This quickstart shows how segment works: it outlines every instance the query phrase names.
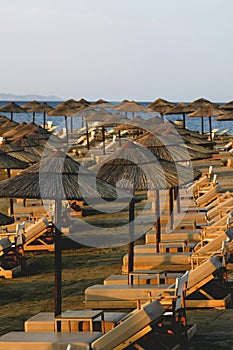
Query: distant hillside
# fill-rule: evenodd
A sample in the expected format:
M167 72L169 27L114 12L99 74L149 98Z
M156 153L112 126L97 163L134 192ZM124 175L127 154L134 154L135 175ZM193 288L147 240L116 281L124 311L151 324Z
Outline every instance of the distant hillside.
M18 95L7 93L0 93L0 100L5 101L29 101L33 100L44 101L60 101L63 100L59 97L55 96L49 96L33 95L35 94L29 95Z

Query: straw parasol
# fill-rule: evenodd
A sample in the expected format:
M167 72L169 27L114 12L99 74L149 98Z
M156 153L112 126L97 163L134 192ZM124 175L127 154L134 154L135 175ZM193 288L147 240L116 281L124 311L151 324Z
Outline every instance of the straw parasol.
M90 105L93 106L97 106L104 103L108 103L109 102L103 99L99 99L95 101Z
M117 194L115 188L95 176L95 174L78 163L73 160L61 151L57 151L50 156L44 159L39 163L30 167L19 175L11 179L0 182L0 197L49 199L55 201L55 215L54 219L55 229L55 310L55 316L61 314L62 308L62 284L61 267L62 255L61 232L61 209L63 200L82 199L83 195L87 198L94 199L98 198L113 199L117 199ZM97 186L97 190L92 187L93 180Z
M222 115L215 119L218 121L232 121L233 119L233 109L231 110L230 110L227 112L226 112Z
M185 121L185 115L194 111L195 111L195 108L187 104L181 102L171 108L167 109L168 110L164 112L164 115L169 115L182 114L183 116L183 128L185 129L186 126Z
M25 169L29 166L28 163L27 163L16 158L0 150L0 169L5 170L7 171L7 175L9 179L11 176L11 170L14 169ZM10 214L13 214L13 202L14 201L10 200Z
M211 118L219 116L224 113L218 108L214 107L210 104L207 104L202 107L194 112L190 114L188 114L188 117L199 117L203 119L204 118L209 118L209 128L210 138L211 142L213 140L212 135L212 123ZM203 133L203 130L202 131Z
M8 120L0 126L0 133L1 137L5 132L12 130L12 128L13 128L19 124L19 123L16 122L11 120Z
M189 106L194 108L195 109L201 108L202 107L207 104L211 104L213 107L217 107L220 105L217 103L215 103L208 100L204 98L199 98L188 104Z
M107 118L106 119L104 123L100 125L101 128L114 127L118 126L119 124L126 123L129 121L128 118L123 117L122 114L118 113L114 113L116 114L112 114ZM118 130L119 144L120 147L121 145L121 135L120 130Z
M23 122L19 124L15 126L15 127L8 131L2 134L3 137L5 138L9 138L13 137L23 129L24 129L24 128L27 124L24 122Z
M27 113L27 111L14 102L10 102L0 108L0 112L4 112L12 114L11 115L11 120L13 120L13 117L14 113Z
M68 104L57 108L48 113L49 116L64 116L65 118L66 137L66 139L67 147L69 144L68 127L67 118L68 116L71 117L76 114L79 109L83 107L73 107L72 105L68 105Z
M36 107L40 106L40 103L38 101L34 100L32 101L31 101L23 105L22 104L22 108L23 108L28 111ZM33 116L32 122L34 123L35 121L35 114L36 112L34 111L32 112Z
M145 112L147 111L146 107L143 106L139 104L132 100L133 101L126 102L114 108L114 109L118 111L131 112L132 114L132 119L134 119L134 113L137 112Z
M6 117L7 116L2 115L0 115L0 126L6 122L10 120Z
M133 191L134 196L135 191L148 190L156 192L156 248L159 252L160 232L160 220L159 189L171 189L180 185L191 182L193 178L189 168L181 167L165 161L158 162L158 161L150 151L132 142L127 142L119 149L109 156L102 162L91 168L92 170L96 171L98 177L115 186L116 184L125 189ZM134 230L133 222L134 220L134 207L135 195L130 203L129 214L129 222L131 223L129 227L129 237L128 272L133 271L133 252ZM130 188L129 187L129 180L131 181Z
M56 106L56 111L57 109L59 110L63 108L70 107L74 109L76 109L76 111L75 113L71 115L66 115L69 116L70 116L71 126L71 132L73 132L73 115L75 114L81 109L88 107L91 104L87 101L83 99L82 99L79 101L77 101L73 99L66 100L68 101L63 102Z
M30 112L38 113L42 113L43 115L43 127L45 130L46 124L46 114L54 109L49 105L46 103L41 103L41 104L37 106L33 106L29 111Z
M227 110L228 111L232 111L233 109L233 101L231 101L229 102L224 104L219 107L221 109Z

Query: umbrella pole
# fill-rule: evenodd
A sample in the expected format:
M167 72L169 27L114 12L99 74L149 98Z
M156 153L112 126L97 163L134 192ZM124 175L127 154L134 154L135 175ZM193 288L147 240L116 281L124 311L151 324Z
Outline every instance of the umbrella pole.
M44 112L43 115L43 127L45 130L46 126L46 112Z
M212 120L210 116L209 118L209 128L210 136L210 140L213 141L212 132Z
M155 207L156 221L155 225L156 235L156 252L159 252L159 244L161 240L161 230L160 213L160 193L158 189L156 189L155 192Z
M105 145L105 129L106 128L102 127L102 135L103 149L103 154L105 155L106 154Z
M119 129L118 131L119 143L119 147L123 146L122 145L121 138L121 133Z
M35 112L33 112L33 115L32 122L35 123Z
M183 127L185 130L186 126L185 113L183 113Z
M203 136L204 132L204 118L201 118L201 133Z
M71 115L70 123L71 133L73 133L73 118Z
M173 188L170 188L169 191L169 210L170 224L170 228L172 231L173 227L174 220L173 205Z
M65 121L66 135L66 139L67 147L69 145L68 132L68 125L67 116L65 116Z
M180 205L180 197L179 188L178 186L174 188L174 199L176 200L177 204L177 213L180 213L181 212Z
M128 284L133 284L133 277L132 275L130 279L129 273L133 271L134 259L134 213L135 207L134 198L130 201L129 206L129 235L128 254Z
M88 124L86 121L86 132L87 146L88 151L90 149L89 136L88 128Z
M10 215L13 215L14 213L13 199L11 197L10 199ZM7 169L7 174L8 178L12 178L11 177L10 169Z
M62 205L61 201L56 200L55 203L55 216L54 220L55 228L55 303L54 307L55 317L61 314L62 306L62 256L61 237L61 233L60 229L61 227L60 221L61 215L61 205ZM57 329L58 332L62 331L61 330L61 323L58 322Z
M11 122L13 119L13 112L11 112Z

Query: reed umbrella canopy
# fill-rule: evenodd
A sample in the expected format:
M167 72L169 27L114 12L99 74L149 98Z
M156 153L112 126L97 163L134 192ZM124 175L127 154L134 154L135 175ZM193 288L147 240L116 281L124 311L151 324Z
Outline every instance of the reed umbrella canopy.
M64 152L58 151L50 156L38 163L30 167L19 175L11 179L5 180L0 182L0 197L49 199L55 201L55 216L53 220L55 227L55 316L61 314L62 304L61 262L62 258L61 235L61 212L62 200L73 199L100 199L98 198L114 199L119 198L115 188L101 179L97 178L95 174L70 158ZM94 183L96 184L96 189L91 185Z
M182 114L183 116L183 128L187 127L186 126L185 115L194 111L195 111L195 108L187 104L183 103L178 103L178 104L172 107L173 108L166 109L168 110L163 113L166 115L173 114Z
M227 111L232 111L233 109L233 101L230 101L220 106L219 108Z
M40 113L43 114L43 127L45 130L46 124L46 114L54 109L49 105L46 103L41 103L41 104L33 106L29 111L30 112L36 113Z
M126 102L122 104L119 106L115 107L115 110L118 111L122 111L127 113L130 112L132 113L132 119L134 119L134 113L137 112L144 112L148 111L145 107L139 104L132 100L133 101Z
M14 223L14 217L9 216L2 213L0 213L0 226L10 225L10 224Z
M13 117L14 113L27 113L27 111L14 102L10 102L0 108L0 112L10 113L11 117L11 120L13 120Z
M23 105L22 108L23 108L28 111L30 111L30 110L39 106L40 106L40 103L38 101L34 100L32 101L31 101ZM33 113L32 111L33 117L32 122L35 122L35 113L37 113L33 111Z
M210 104L205 104L204 106L192 113L187 115L190 118L195 117L199 117L203 119L204 118L208 118L209 120L209 128L210 138L211 142L213 140L212 133L212 122L211 118L214 117L216 117L221 115L225 112L222 111L218 108L214 107ZM203 133L203 130L202 131Z

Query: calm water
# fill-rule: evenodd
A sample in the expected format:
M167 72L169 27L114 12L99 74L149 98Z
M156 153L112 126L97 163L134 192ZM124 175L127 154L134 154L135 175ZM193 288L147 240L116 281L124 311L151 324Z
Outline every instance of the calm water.
M212 128L218 128L220 132L221 130L230 129L229 133L233 135L233 122L229 121L221 121L221 122L214 120L217 118L212 118ZM201 122L200 118L186 118L186 127L191 130L201 130ZM20 123L24 121L28 123L32 121L32 116L31 112L26 114L14 114L14 120ZM64 122L64 117L55 117L47 116L47 120L53 121L53 125L58 125L60 129L65 127ZM81 118L73 118L73 124L74 128L81 128ZM43 115L38 113L36 116L35 123L41 125L43 122ZM182 120L182 116L175 115L173 116L167 116L166 119L173 121L178 120ZM209 123L208 118L204 118L204 127L206 132L210 131L209 130ZM152 114L138 113L138 115L144 118L149 118L157 113ZM54 102L46 101L50 106L55 107L62 101ZM17 104L22 105L28 102L26 101L16 101ZM2 106L10 101L0 101L0 106ZM151 102L139 102L143 105L147 105ZM10 114L4 113L0 113L9 117L10 117Z

